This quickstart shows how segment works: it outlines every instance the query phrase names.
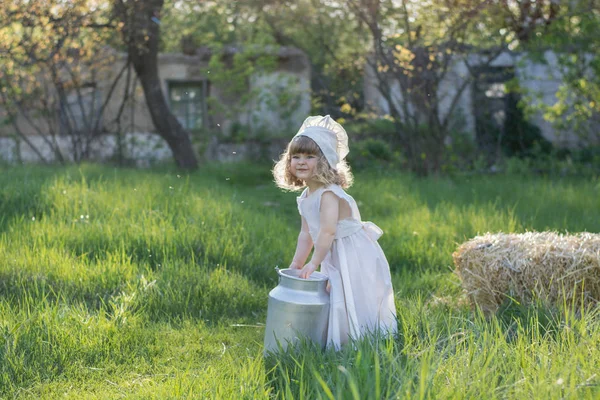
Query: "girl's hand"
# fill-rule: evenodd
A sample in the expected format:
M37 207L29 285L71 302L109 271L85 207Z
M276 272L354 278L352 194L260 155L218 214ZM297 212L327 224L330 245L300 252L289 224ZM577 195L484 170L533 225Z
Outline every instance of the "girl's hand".
M289 269L300 269L302 268L301 264L294 262L292 262L289 267Z
M310 262L304 266L301 271L299 277L304 279L308 279L311 274L317 269L317 266L315 265L311 262Z

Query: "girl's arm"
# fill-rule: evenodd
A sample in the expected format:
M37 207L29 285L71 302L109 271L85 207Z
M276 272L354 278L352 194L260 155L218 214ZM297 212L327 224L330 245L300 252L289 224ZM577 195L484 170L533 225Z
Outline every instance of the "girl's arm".
M339 198L332 192L328 191L322 194L320 209L320 228L315 245L315 249L310 262L304 266L300 274L300 278L308 278L314 272L324 259L328 253L335 237L339 213Z
M298 237L297 246L295 254L289 268L294 269L298 269L302 268L311 251L313 246L313 242L311 237L309 231L308 225L304 217L301 217L302 222L301 226L301 230Z

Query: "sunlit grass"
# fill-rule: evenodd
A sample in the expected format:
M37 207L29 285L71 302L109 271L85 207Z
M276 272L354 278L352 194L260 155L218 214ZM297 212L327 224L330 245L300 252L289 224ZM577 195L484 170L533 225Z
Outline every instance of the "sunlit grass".
M0 398L344 398L597 398L600 394L600 327L595 309L578 316L566 305L558 310L509 308L488 320L465 304L457 278L452 274L452 253L458 244L479 233L503 231L556 230L561 232L600 231L600 180L575 180L512 176L480 176L418 179L400 172L372 170L356 173L356 185L348 191L358 200L363 219L377 223L385 232L380 241L392 268L401 333L393 340L368 338L338 353L317 351L308 344L275 359L262 359L262 343L268 291L276 284L275 266L286 267L294 251L299 224L294 193L280 193L270 181L269 165L240 165L209 166L191 175L168 169L143 171L94 166L59 168L28 167L4 169L0 177L0 358Z

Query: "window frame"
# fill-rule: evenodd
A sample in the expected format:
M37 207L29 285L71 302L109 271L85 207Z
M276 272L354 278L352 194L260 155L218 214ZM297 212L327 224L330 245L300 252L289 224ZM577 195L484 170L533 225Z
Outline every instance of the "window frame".
M201 118L201 125L189 128L186 124L182 124L184 128L189 131L195 131L204 129L207 125L208 111L208 99L210 86L210 82L206 79L166 79L167 99L168 108L179 121L179 115L175 113L173 109L174 103L179 104L189 104L189 101L180 101L174 102L172 99L172 90L175 88L185 87L186 85L194 87L200 87L201 97L199 101L200 108L198 108ZM188 115L185 116L187 123L188 121Z

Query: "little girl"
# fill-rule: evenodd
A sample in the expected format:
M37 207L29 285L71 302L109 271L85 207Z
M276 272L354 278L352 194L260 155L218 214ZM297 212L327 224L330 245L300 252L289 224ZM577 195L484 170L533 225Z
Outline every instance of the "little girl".
M356 201L343 190L351 186L353 179L349 166L344 159L348 153L348 137L343 127L328 116L308 116L273 169L276 184L283 189L297 191L304 189L297 201L302 223L295 254L290 268L301 269L300 277L307 278L319 267L329 277L330 305L327 344L338 349L351 338L357 338L366 333L381 330L387 333L395 333L397 329L395 304L388 261L376 240L384 233L372 222L362 222ZM311 261L305 263L314 245Z

